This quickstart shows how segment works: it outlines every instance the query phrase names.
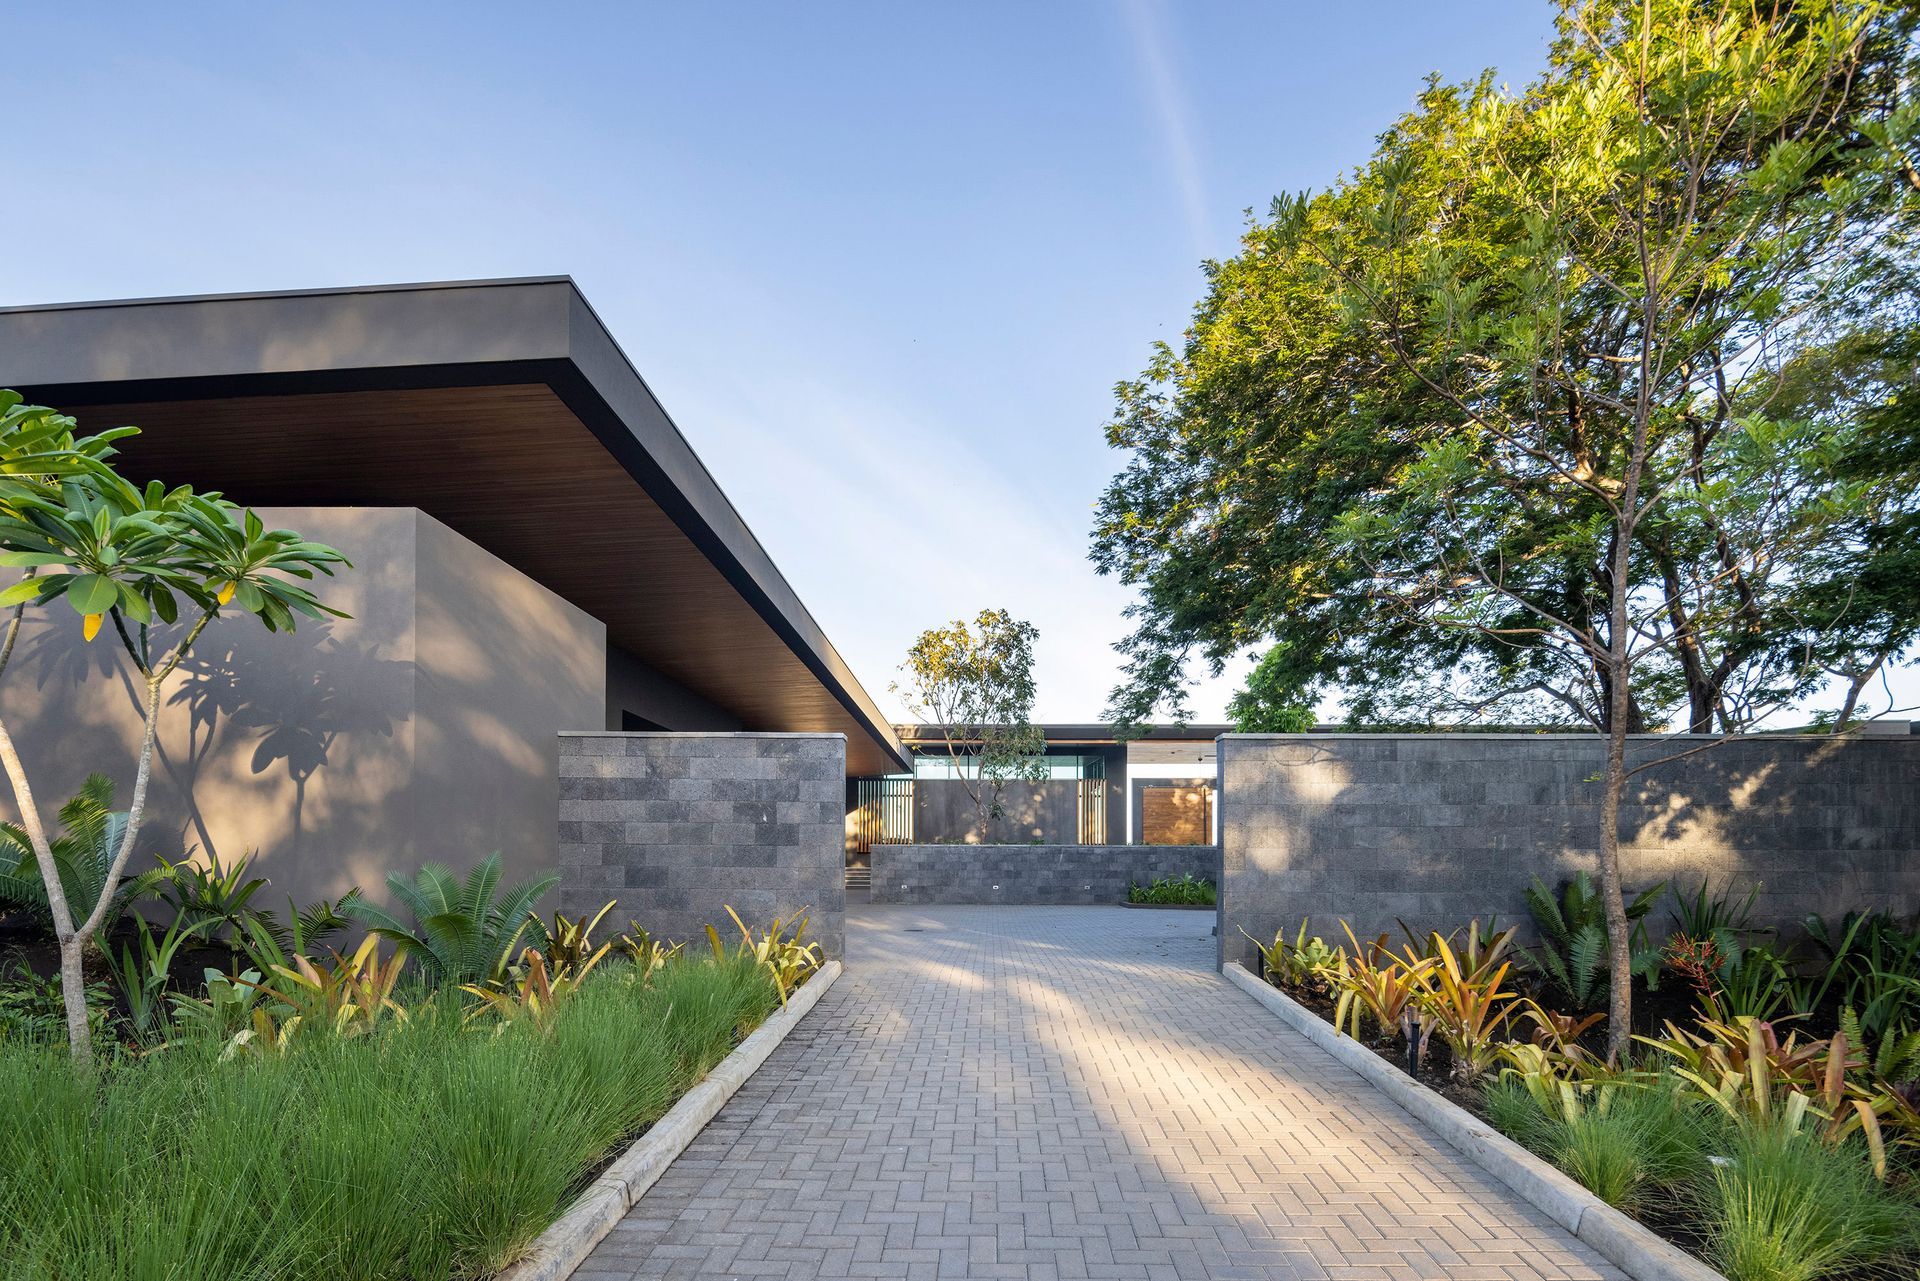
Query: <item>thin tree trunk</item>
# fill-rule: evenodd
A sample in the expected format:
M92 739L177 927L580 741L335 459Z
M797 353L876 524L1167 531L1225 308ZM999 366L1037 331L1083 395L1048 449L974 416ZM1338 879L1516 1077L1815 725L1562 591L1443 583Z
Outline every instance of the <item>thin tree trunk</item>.
M60 953L63 1005L67 1018L71 1054L76 1061L91 1061L90 1034L84 1004L84 984L81 963L85 939L77 939L70 907L23 764L4 722L0 722L0 764L9 779L46 893Z
M1624 682L1616 677L1615 714L1608 732L1606 768L1600 819L1600 865L1603 905L1607 928L1610 985L1609 996L1608 1060L1619 1064L1628 1046L1631 1029L1631 987L1632 971L1630 925L1625 912L1619 848L1619 812L1626 779L1625 753L1627 741ZM1615 641L1616 654L1622 643Z

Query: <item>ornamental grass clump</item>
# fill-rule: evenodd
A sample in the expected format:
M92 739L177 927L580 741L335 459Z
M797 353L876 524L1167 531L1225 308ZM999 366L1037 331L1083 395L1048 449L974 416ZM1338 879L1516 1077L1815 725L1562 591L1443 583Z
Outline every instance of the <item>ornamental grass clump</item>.
M1854 1268L1866 1275L1920 1242L1920 1217L1911 1201L1876 1178L1858 1143L1835 1146L1822 1143L1811 1133L1778 1124L1743 1122L1728 1130L1724 1163L1716 1165L1701 1197L1709 1260L1732 1281L1812 1281Z
M354 1035L333 1033L322 1020L273 1049L233 1053L233 1039L184 1023L163 1050L105 1061L93 1076L70 1071L58 1046L0 1042L0 1076L12 1083L10 1106L0 1112L0 1276L9 1281L215 1277L240 1281L362 1281L484 1278L511 1264L564 1209L582 1177L625 1139L654 1122L779 1003L772 980L750 957L670 960L643 984L628 964L611 958L544 1023L516 1020L477 1030L454 993L430 996Z

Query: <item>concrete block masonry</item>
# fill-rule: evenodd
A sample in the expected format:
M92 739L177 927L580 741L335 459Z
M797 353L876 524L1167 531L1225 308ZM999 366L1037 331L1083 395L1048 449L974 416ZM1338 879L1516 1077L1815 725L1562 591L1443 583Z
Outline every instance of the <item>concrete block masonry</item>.
M580 732L559 735L560 911L590 915L610 898L620 903L607 924L624 928L629 917L657 936L679 941L700 941L708 923L732 940L738 932L724 911L729 904L755 929L806 910L810 914L809 939L821 943L829 957L843 957L845 932L844 840L845 738L840 734Z

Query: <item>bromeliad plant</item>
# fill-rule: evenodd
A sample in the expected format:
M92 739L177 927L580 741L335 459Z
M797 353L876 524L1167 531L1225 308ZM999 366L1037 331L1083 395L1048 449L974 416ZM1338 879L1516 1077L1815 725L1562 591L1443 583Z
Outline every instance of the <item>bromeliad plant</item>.
M743 922L730 904L725 909L741 933L741 941L736 946L736 954L751 957L758 966L766 970L774 982L782 1006L786 1005L789 994L823 965L826 959L820 945L802 942L809 923L809 916L804 911L789 923L776 917L759 936ZM709 924L706 931L715 959L725 961L728 953L717 931Z
M544 1032L550 1030L560 1007L580 990L589 975L610 950L612 944L604 944L576 968L556 964L550 974L545 957L538 948L527 948L509 980L484 986L468 984L461 989L478 999L466 1017L469 1023L490 1015L498 1019L500 1028L518 1022L526 1022Z
M337 550L273 529L219 495L153 483L140 489L118 475L111 464L114 441L135 433L130 427L78 438L74 419L0 390L0 563L23 572L23 577L0 593L0 607L12 610L0 642L0 678L5 676L28 610L50 609L63 600L87 642L110 624L130 662L143 717L143 729L126 821L94 899L69 899L25 769L4 719L0 717L0 765L12 787L26 842L34 853L59 949L70 1048L77 1061L90 1061L91 1045L82 972L84 950L114 914L119 885L141 830L164 686L211 623L222 616L251 615L272 631L291 631L299 618L343 617L300 584L348 563Z
M1384 933L1363 948L1348 925L1341 922L1354 948L1343 973L1335 980L1337 994L1334 1024L1337 1029L1346 1029L1355 1040L1360 1039L1361 1013L1369 1014L1383 1035L1399 1030L1414 1049L1416 1061L1424 1057L1425 1036L1415 1032L1414 1022L1421 1011L1420 999L1427 987L1429 973L1437 964L1434 958L1417 955L1410 947L1402 956L1392 953Z
M633 981L644 986L676 956L683 952L684 944L676 942L670 944L653 936L635 922L630 922L630 930L615 941L615 947L630 964Z
M294 955L290 966L274 966L270 979L249 981L241 975L234 984L254 988L263 999L250 1010L250 1027L237 1034L227 1048L229 1055L242 1049L283 1050L300 1030L324 1030L342 1038L371 1034L386 1020L405 1024L409 1012L392 995L408 956L399 948L385 961L379 955L380 936L370 933L349 958L331 952L331 963L318 963L303 955Z
M1346 967L1347 958L1344 949L1329 946L1319 935L1309 935L1310 921L1304 917L1296 934L1290 941L1284 930L1277 931L1271 944L1264 944L1242 929L1261 957L1263 977L1284 987L1316 989L1324 994L1337 980Z
M1477 920L1469 928L1469 943L1463 953L1456 953L1449 939L1434 932L1429 956L1438 963L1430 970L1430 981L1417 996L1427 1027L1438 1033L1453 1053L1453 1076L1461 1082L1472 1082L1495 1065L1508 1021L1524 1003L1518 992L1504 986L1512 963L1503 959L1515 936L1512 928L1497 934L1483 947Z

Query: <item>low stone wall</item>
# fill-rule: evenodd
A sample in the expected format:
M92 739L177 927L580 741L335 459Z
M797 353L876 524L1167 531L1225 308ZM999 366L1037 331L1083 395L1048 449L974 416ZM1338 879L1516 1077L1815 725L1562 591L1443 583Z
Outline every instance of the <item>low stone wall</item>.
M710 922L730 941L739 935L723 909L730 905L755 929L805 910L811 917L809 934L832 958L844 955L845 905L843 836L845 738L838 734L598 732L559 735L560 911L588 915L612 898L620 904L601 933L632 919L659 937L697 943Z
M1474 918L1530 926L1522 895L1534 875L1553 886L1583 869L1597 873L1598 813L1605 742L1594 735L1330 735L1224 736L1220 741L1223 857L1221 941L1223 959L1251 960L1252 950L1240 930L1265 939L1306 919L1332 942L1344 917L1362 938L1399 926L1453 928ZM1856 907L1920 910L1920 737L1755 736L1733 740L1658 766L1631 779L1621 815L1622 867L1629 890L1666 880L1691 891L1705 878L1741 894L1757 883L1756 920L1792 934L1809 912L1831 916ZM1700 742L1636 738L1630 761L1652 760Z
M1080 845L929 845L875 844L871 850L872 869L871 900L877 904L972 904L1061 905L1114 904L1124 901L1129 885L1189 874L1219 883L1220 852L1217 846Z

